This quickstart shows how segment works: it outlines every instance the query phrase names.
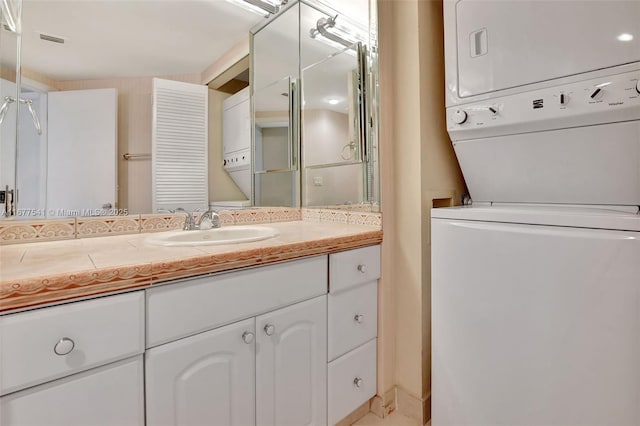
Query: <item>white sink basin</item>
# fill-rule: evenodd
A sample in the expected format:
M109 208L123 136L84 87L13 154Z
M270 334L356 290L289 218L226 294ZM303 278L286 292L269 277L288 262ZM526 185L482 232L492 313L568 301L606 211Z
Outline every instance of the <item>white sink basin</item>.
M150 244L164 246L192 246L215 245L244 243L249 242L258 241L278 236L279 232L274 228L263 226L230 226L206 230L198 230L167 232L160 233L153 235L145 240Z

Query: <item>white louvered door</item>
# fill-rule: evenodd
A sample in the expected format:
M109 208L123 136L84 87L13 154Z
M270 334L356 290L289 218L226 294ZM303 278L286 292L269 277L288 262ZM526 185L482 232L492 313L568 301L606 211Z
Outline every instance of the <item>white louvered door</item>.
M208 209L208 103L207 86L153 78L152 170L153 211L157 212L181 207L189 210Z

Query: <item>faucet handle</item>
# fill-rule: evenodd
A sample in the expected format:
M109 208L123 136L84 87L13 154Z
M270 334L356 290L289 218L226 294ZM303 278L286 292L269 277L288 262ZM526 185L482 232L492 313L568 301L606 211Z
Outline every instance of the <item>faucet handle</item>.
M170 212L175 213L180 212L185 214L186 215L183 229L186 230L191 230L196 229L196 224L193 215L189 212L183 208L179 207L178 207L173 210L170 210Z

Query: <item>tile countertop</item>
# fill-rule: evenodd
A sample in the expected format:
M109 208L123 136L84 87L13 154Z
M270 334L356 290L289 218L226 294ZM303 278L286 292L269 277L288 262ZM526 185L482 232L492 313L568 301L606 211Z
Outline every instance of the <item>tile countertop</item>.
M187 247L170 247L154 246L144 242L151 234L137 234L9 245L0 246L0 313L39 305L136 288L142 288L170 280L294 259L306 256L330 253L380 243L382 239L382 229L378 226L294 221L264 224L278 230L280 235L270 239L250 243Z

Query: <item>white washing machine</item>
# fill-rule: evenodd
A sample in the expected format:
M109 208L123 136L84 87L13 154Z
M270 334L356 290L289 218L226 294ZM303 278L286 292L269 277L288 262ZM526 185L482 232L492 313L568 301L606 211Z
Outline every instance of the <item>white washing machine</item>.
M445 0L445 46L447 85L447 127L473 201L471 206L432 210L432 425L640 425L640 1L501 1Z

